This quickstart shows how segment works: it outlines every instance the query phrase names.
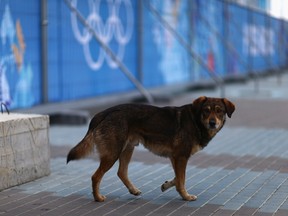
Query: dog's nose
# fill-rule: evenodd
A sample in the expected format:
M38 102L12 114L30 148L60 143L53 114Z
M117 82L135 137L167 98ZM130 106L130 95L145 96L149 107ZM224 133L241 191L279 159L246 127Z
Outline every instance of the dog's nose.
M216 120L215 119L211 119L210 118L209 123L210 128L215 128L216 126Z

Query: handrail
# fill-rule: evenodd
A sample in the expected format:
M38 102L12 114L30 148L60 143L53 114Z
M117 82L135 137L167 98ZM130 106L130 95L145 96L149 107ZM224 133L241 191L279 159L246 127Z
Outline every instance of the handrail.
M207 65L191 48L189 45L177 31L166 21L156 9L152 6L150 2L144 1L146 6L150 11L166 29L167 30L173 35L188 53L196 62L204 68L205 68L208 73L208 74L213 80L220 88L221 93L220 93L222 98L223 97L225 96L224 81L220 76L216 74L214 70L213 70L209 67Z
M200 18L204 23L217 38L221 40L222 44L223 43L227 50L230 50L237 58L244 67L248 70L249 68L248 64L247 64L239 54L239 53L236 49L231 43L227 38L227 40L223 38L219 32L209 23L209 21L200 13L198 14ZM226 7L224 12L227 13L226 9ZM226 13L225 16L227 16ZM226 17L225 18L226 20Z
M75 14L79 21L83 24L96 40L100 45L103 49L111 58L118 66L119 68L126 76L135 86L139 91L147 100L150 104L154 102L154 100L152 96L144 87L133 75L124 64L123 62L119 60L112 50L102 41L94 30L87 22L82 15L72 3L68 0L64 0L66 4L69 8Z

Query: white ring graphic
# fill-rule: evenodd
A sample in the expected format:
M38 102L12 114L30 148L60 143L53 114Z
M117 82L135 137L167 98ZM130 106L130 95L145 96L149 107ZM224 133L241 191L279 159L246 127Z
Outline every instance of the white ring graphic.
M106 4L108 5L108 17L105 23L100 15L100 10L101 0L89 0L89 14L86 21L93 30L101 40L105 44L109 46L109 42L117 42L119 48L115 52L118 59L122 62L125 52L125 46L130 40L133 33L133 22L134 24L133 9L130 0L106 0ZM90 43L93 37L91 33L84 27L81 32L77 23L77 17L75 13L71 12L71 23L73 32L75 37L80 44L82 44L85 58L87 63L91 69L98 70L102 66L105 59L111 68L117 68L117 64L108 56L102 48L99 49L99 57L95 60L92 56L90 48ZM120 18L120 7L122 14L124 9L126 17L126 28L123 24ZM77 8L77 0L72 0L71 2L74 7ZM122 10L122 2L124 7Z

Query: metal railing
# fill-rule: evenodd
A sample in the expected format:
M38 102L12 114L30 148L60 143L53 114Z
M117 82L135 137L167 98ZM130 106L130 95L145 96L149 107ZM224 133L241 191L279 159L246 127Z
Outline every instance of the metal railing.
M186 42L184 38L173 28L151 4L149 0L144 0L145 5L154 16L161 24L166 30L168 30L187 52L201 67L203 67L208 74L220 89L220 96L223 97L225 96L225 92L224 81L221 76L220 76L203 61L201 57L194 52L188 42Z
M102 41L95 31L89 24L82 15L72 3L68 0L64 0L67 5L71 11L75 14L79 21L86 27L89 32L96 40L103 49L116 64L123 73L135 86L142 95L146 98L149 103L153 103L154 101L153 97L152 96L144 87L134 76L129 70L123 62L119 60L112 50Z

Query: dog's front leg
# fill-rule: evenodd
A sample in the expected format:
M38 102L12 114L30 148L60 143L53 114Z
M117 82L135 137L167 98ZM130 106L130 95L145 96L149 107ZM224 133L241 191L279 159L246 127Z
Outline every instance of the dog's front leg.
M182 157L180 158L174 158L174 163L175 179L175 183L176 189L183 199L189 201L193 201L197 199L197 196L188 194L188 193L185 188L185 178L186 168L188 160L188 158Z

